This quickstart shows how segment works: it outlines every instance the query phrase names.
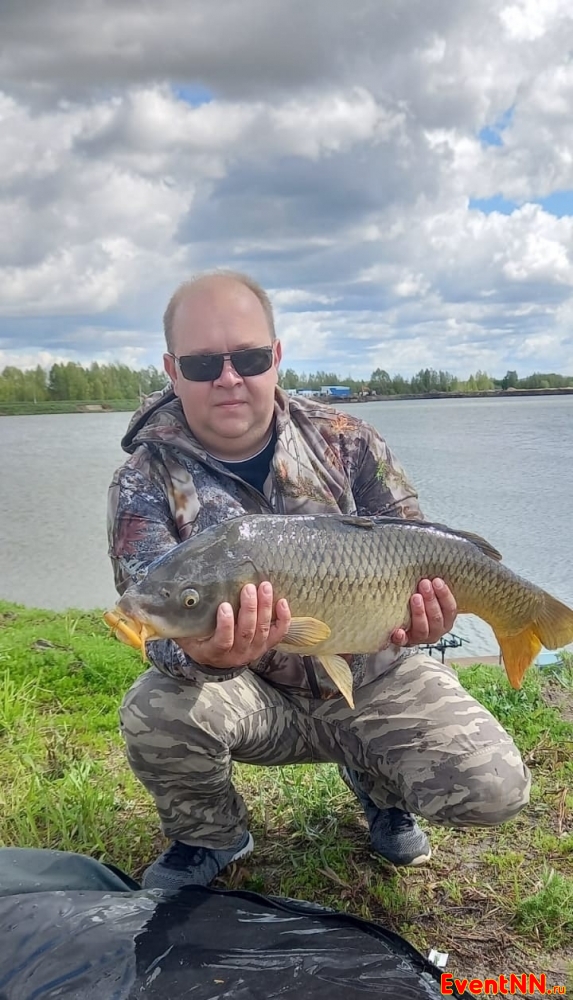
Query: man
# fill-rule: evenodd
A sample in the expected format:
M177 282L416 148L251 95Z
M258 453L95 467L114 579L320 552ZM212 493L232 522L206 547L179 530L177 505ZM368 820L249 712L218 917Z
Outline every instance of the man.
M530 777L511 738L482 706L465 692L452 669L417 651L418 643L433 642L452 628L456 612L454 597L441 580L422 581L412 598L410 630L397 627L389 647L372 656L352 656L356 707L352 711L313 657L279 654L274 648L288 632L291 612L283 595L274 595L269 584L244 588L236 622L229 604L219 606L216 630L210 639L155 640L146 644L151 666L131 687L120 710L130 767L154 799L170 847L147 869L142 882L147 887L178 887L185 884L208 884L229 864L253 850L245 805L231 781L232 761L263 765L333 761L364 807L374 851L395 864L420 864L430 858L430 844L412 814L453 826L498 824L516 815L528 801ZM163 359L172 387L149 398L134 416L122 444L130 456L112 479L109 507L109 550L119 594L134 574L176 544L213 523L246 512L395 514L409 518L422 518L415 491L379 433L361 420L314 401L289 396L277 387L281 350L268 297L249 277L221 272L200 276L177 289L163 316L167 348Z

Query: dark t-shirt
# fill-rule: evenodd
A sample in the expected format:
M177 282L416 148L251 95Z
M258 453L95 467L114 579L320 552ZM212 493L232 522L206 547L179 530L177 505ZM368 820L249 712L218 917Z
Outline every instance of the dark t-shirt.
M272 458L274 453L277 438L275 429L269 442L258 454L249 459L237 462L233 461L219 461L233 473L255 488L262 493L264 483L268 475Z

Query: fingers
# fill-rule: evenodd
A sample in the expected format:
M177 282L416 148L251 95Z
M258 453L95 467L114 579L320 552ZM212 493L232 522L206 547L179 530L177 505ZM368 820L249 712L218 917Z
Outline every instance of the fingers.
M257 627L257 622L258 600L257 589L252 583L248 583L242 590L240 599L239 612L237 616L237 624L235 630L235 642L234 646L236 653L240 656L244 656L251 645L255 636L255 631Z
M454 624L458 611L456 599L450 589L440 578L436 578L433 582L434 591L441 608L442 615L445 627L445 631L450 631Z
M242 592L235 642L235 650L241 655L248 655L253 661L282 640L288 631L292 619L287 601L282 599L277 602L275 619L273 622L273 589L268 581L259 585L258 592L249 585ZM244 609L244 618L241 617Z
M232 606L225 602L218 607L216 629L211 638L204 640L180 640L181 647L199 663L225 668L234 668L245 665L258 659L268 650L280 642L287 633L292 618L286 600L278 600L273 621L273 592L271 584L267 581L259 585L258 589L249 583L241 591L239 609L235 623Z
M422 581L419 586L419 593L414 595L410 600L411 620L411 624L408 633L410 644L430 641L429 637L430 633L430 623L428 615L428 604L431 604L431 597L425 585L430 581ZM430 591L433 596L433 589L430 583ZM436 610L430 607L429 614ZM437 624L434 618L433 623Z
M283 640L289 629L292 618L288 602L284 599L277 601L275 621L272 623L268 640L268 648L272 648Z
M421 640L431 643L438 641L442 636L452 628L456 616L457 608L454 596L441 578L437 578L432 581L422 580L419 587L423 602L423 608L419 613L419 624L427 639ZM425 620L422 624L422 616L425 616Z
M443 580L437 578L432 581L427 579L420 581L417 594L413 595L410 601L411 623L408 631L400 628L395 630L392 636L392 641L399 645L414 645L436 642L452 628L457 614L457 606L454 596Z

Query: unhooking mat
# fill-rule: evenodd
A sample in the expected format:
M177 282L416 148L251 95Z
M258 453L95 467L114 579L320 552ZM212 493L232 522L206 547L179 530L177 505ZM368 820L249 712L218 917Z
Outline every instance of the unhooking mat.
M440 971L402 938L377 924L301 901L265 896L248 891L190 887L178 893L142 889L119 869L102 865L89 857L61 852L0 848L0 1000L134 1000L139 997L154 1000L269 1000L273 998L307 1000L365 1000L369 997L432 1000L440 996Z

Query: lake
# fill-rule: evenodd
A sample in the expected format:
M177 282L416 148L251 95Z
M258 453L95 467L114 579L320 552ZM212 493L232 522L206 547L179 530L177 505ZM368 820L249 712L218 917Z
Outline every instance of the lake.
M381 432L415 484L425 517L480 533L501 551L508 566L573 606L573 396L401 401L339 405L343 409L370 422ZM107 607L116 597L108 558L105 520L108 485L115 467L123 460L119 442L131 415L127 413L98 413L0 418L1 485L0 490L0 599L52 609ZM460 616L454 631L465 639L463 655L498 653L491 628L472 616Z

